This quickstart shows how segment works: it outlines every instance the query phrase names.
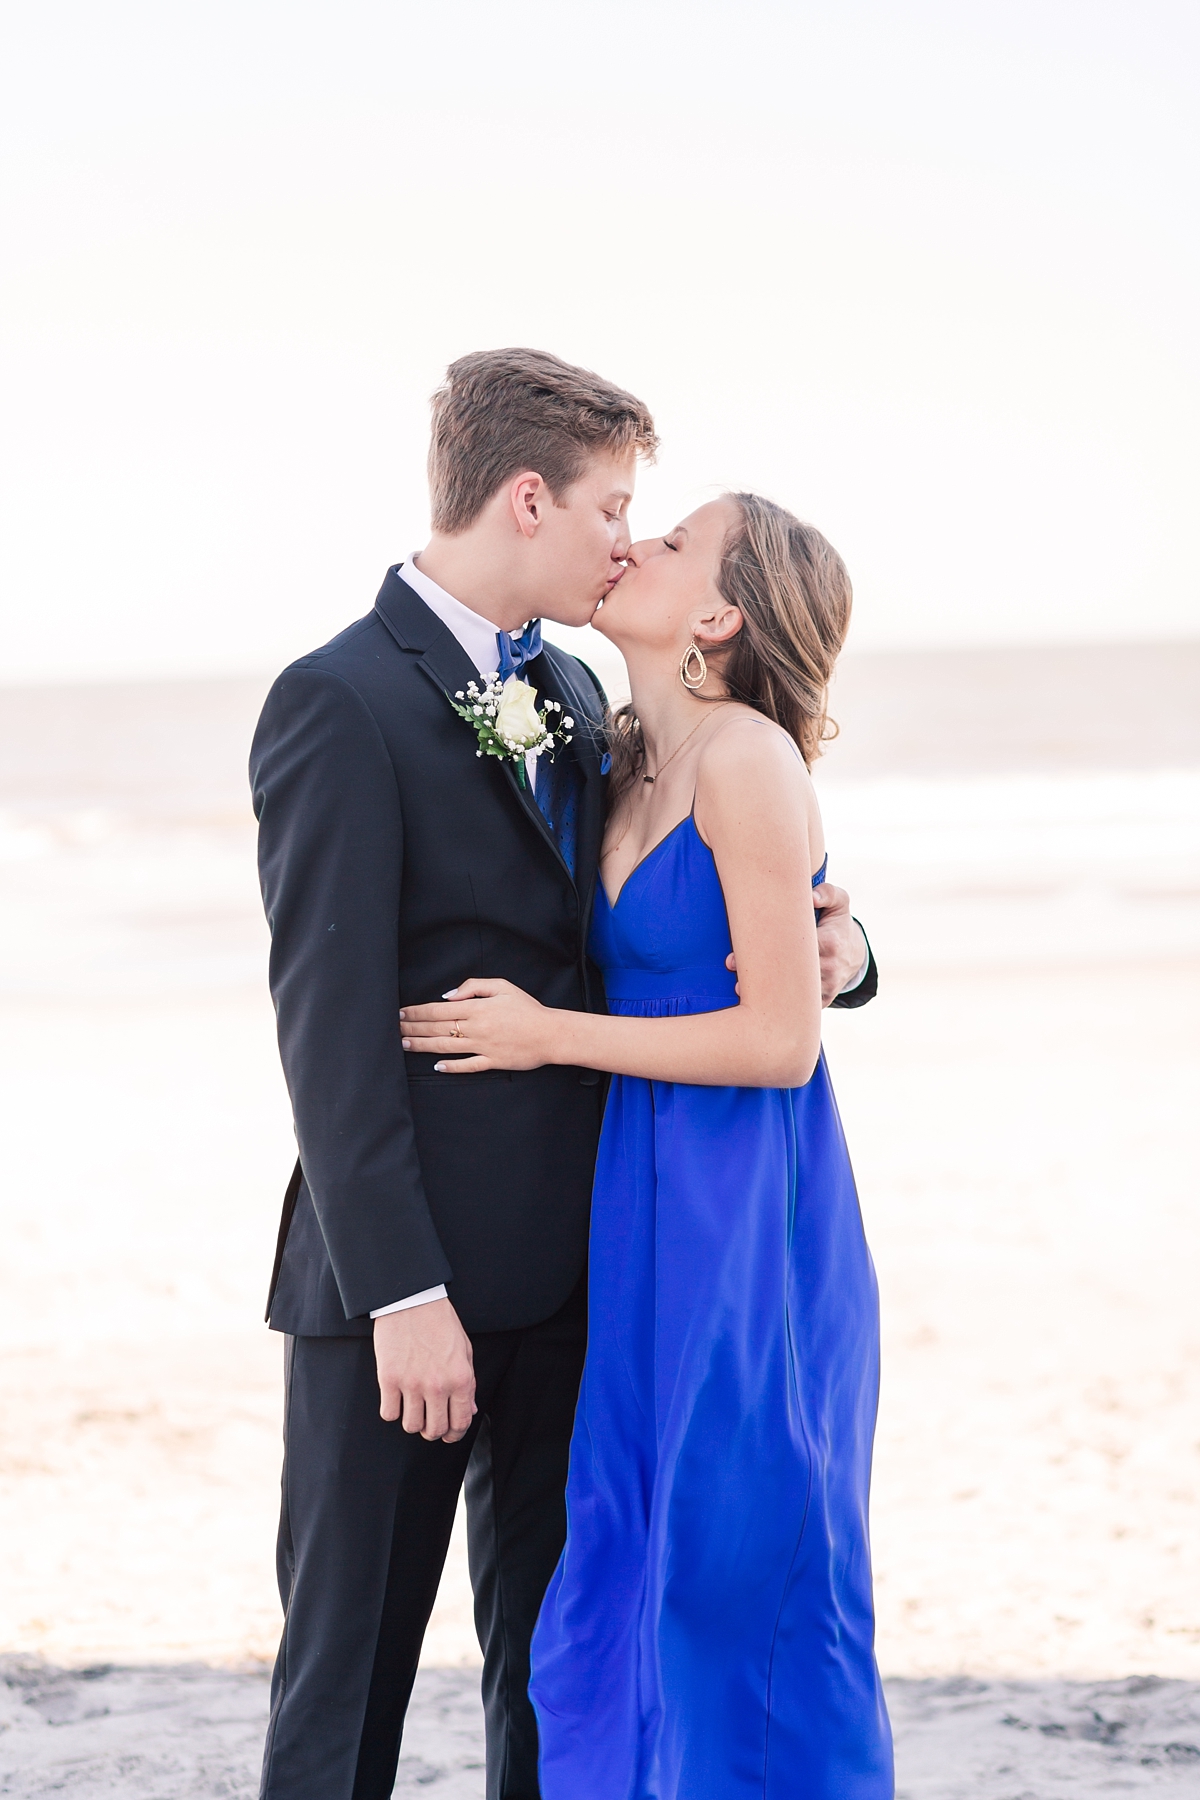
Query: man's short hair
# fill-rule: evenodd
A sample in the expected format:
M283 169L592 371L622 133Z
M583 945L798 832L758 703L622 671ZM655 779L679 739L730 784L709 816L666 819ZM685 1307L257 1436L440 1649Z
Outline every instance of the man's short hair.
M581 475L594 455L629 452L652 461L658 443L649 409L633 395L548 353L522 347L472 353L456 360L432 398L432 434L428 462L433 530L451 535L467 529L505 482L524 470L538 472L556 502Z

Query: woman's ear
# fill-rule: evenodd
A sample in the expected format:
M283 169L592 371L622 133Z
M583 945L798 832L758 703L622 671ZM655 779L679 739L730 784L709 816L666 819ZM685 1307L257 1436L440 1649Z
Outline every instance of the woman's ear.
M689 618L689 627L694 638L702 647L721 648L730 642L743 627L743 616L739 608L722 601L694 614Z

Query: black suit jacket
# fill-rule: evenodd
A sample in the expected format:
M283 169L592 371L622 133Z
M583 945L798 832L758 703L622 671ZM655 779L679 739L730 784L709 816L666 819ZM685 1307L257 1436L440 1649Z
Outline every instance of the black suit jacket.
M595 1072L559 1067L458 1078L433 1074L431 1057L403 1054L397 1017L400 1004L430 1001L473 974L507 977L552 1007L603 1009L602 984L584 951L604 821L600 688L585 666L550 645L527 669L541 696L559 699L578 726L564 755L577 759L579 793L574 880L533 797L510 764L476 756L476 737L448 702L477 672L458 642L392 568L370 615L282 673L267 699L251 750L251 778L260 832L260 877L271 934L271 986L300 1154L285 1210L267 1315L274 1328L300 1335L366 1334L371 1310L444 1281L468 1330L509 1329L547 1318L566 1300L583 1270L602 1092Z

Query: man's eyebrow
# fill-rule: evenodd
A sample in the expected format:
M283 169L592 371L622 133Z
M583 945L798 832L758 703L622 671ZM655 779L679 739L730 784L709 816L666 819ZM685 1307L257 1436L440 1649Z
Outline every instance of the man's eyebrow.
M625 502L631 500L633 496L633 490L615 489L607 496L606 504L615 501Z

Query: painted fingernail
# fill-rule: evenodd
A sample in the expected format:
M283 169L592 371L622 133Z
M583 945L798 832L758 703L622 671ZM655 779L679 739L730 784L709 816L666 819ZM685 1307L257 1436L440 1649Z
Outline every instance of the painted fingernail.
M406 1016L405 1009L401 1009L398 1016L402 1021Z
M402 1038L402 1048L405 1050L410 1050L412 1046L412 1041L406 1038Z
M434 1070L439 1073L446 1072L446 1065L443 1063L436 1063L434 1066Z
M449 1000L457 997L458 992L457 988L445 992L442 996L442 999Z

